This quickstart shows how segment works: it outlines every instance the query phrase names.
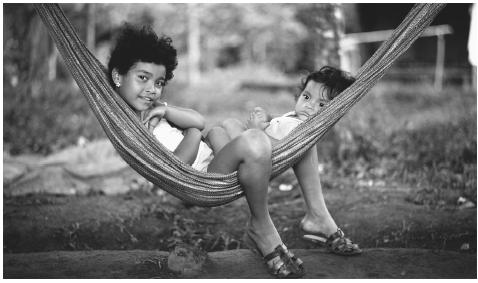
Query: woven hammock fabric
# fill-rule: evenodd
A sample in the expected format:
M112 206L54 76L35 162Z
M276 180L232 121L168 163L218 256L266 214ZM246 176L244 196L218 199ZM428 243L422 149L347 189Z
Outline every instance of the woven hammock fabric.
M133 169L160 188L185 201L201 206L216 206L228 203L244 195L237 178L237 172L225 175L197 171L176 157L154 138L126 103L114 90L110 84L105 68L92 54L80 39L58 4L35 4L38 13L47 27L67 66L111 142L120 155ZM415 5L389 38L362 67L356 76L357 80L339 96L333 100L325 110L302 123L286 137L273 147L272 158L272 176L276 176L288 169L309 149L357 102L373 87L395 60L409 48L446 4L438 4L423 3Z

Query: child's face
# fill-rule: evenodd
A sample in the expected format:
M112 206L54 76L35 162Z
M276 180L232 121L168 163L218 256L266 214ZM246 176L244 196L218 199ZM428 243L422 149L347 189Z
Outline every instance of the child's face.
M117 90L118 92L133 109L138 112L148 109L152 106L154 101L160 99L165 82L166 69L163 65L159 65L154 63L136 62L125 75L119 75L120 86Z
M325 86L321 83L313 81L309 81L305 88L299 96L296 103L295 107L295 111L298 118L303 121L313 115L317 113L330 101L327 96L327 92Z

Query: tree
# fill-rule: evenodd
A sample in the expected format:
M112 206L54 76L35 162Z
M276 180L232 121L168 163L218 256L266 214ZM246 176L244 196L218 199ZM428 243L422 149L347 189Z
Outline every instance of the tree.
M32 5L20 4L4 4L4 25L3 30L4 62L3 66L4 74L4 78L7 77L7 82L14 86L20 81L28 81L28 76L30 72L30 61L32 45L29 40L29 36L32 34L31 29L38 26L39 24L35 11ZM32 24L33 20L36 23Z

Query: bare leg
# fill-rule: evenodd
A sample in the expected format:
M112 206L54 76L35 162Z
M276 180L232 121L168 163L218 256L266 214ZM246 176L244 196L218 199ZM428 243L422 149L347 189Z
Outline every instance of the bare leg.
M301 160L293 166L294 171L299 182L306 205L306 209L307 211L305 217L301 220L301 228L308 232L321 232L327 235L332 234L337 231L337 226L326 206L321 186L320 179L318 172L318 164L316 147L314 146L306 152Z
M223 147L215 156L208 167L208 172L229 173L238 170L238 175L239 181L245 192L245 195L250 209L251 215L248 231L250 235L264 255L268 254L273 251L276 246L282 243L282 242L269 214L267 200L268 187L271 171L271 146L268 138L262 131L250 129L246 131L242 134Z
M318 166L317 153L316 147L314 146L307 152L305 154L302 159L295 164L293 168L301 187L306 204L306 216L302 219L301 224L302 228L309 232L321 232L327 235L331 234L337 231L337 226L326 206L321 186L319 175L317 171ZM245 129L245 124L236 119L226 119L221 125L226 131L229 136L236 137L240 135Z

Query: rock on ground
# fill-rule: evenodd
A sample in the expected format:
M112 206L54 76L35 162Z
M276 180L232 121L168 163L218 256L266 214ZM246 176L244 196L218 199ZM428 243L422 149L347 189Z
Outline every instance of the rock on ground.
M150 183L128 166L115 150L109 140L104 139L92 142L82 146L72 146L45 157L37 156L18 156L14 157L5 155L3 161L3 178L4 196L23 196L31 194L78 195L86 195L93 192L98 192L110 195L123 194L141 187L152 187Z

